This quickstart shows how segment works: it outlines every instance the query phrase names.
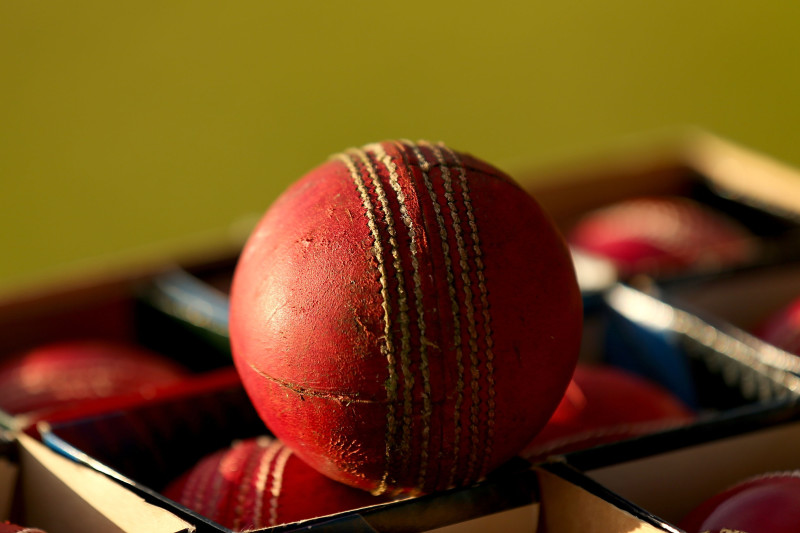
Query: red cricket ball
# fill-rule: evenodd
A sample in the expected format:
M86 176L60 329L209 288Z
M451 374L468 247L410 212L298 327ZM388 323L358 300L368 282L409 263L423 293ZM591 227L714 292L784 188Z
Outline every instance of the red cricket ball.
M0 524L0 533L47 533L40 529L17 525L7 521Z
M755 335L769 343L788 352L800 355L800 298L797 298L781 309L767 318L755 331Z
M187 375L187 371L172 361L142 348L125 343L102 340L71 340L45 344L14 356L0 363L0 408L11 414L28 413L72 403L139 391L142 387L163 384L178 380Z
M322 475L304 463L278 440L266 436L239 441L230 447L206 456L193 468L171 483L164 491L165 496L234 531L255 529L319 517L387 502L386 498L336 482Z
M654 275L673 275L696 270L708 270L742 263L752 258L756 251L755 241L750 231L725 215L686 197L640 197L610 205L587 214L576 225L569 234L568 240L576 249L611 260L623 275L647 274Z
M687 515L679 526L689 533L712 533L735 532L760 533L794 533L800 530L800 472L795 471L769 473L746 479L706 500Z
M479 160L436 143L380 142L338 155L305 176L274 203L248 240L235 272L231 296L230 329L234 359L250 397L270 430L311 466L336 480L372 491L431 491L471 483L517 454L549 418L563 394L576 363L582 328L582 302L570 256L562 237L534 199L502 172Z
M563 398L556 411L543 429L526 448L522 455L531 460L542 460L548 456L565 453L621 440L688 423L695 419L693 412L668 390L644 378L618 368L607 366L579 364Z

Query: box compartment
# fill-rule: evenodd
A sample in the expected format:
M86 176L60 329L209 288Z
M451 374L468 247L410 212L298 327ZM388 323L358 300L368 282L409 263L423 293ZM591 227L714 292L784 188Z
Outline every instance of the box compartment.
M161 495L165 486L208 454L227 447L235 440L269 434L239 383L210 383L206 389L90 418L50 424L40 429L43 440L47 445L74 460L108 475L149 502L161 506L197 527L197 532L229 530ZM518 460L492 474L487 480L472 487L444 492L264 529L268 531L318 530L324 531L425 531L478 520L470 527L483 527L498 520L515 530L528 530L536 524L538 499L536 476L525 461Z
M638 197L676 195L694 199L741 222L753 232L762 245L760 254L753 260L753 264L769 264L799 257L800 247L800 172L778 161L701 130L688 130L666 134L645 135L594 154L536 169L521 168L516 175L554 220L566 236L581 217L594 210L620 201ZM585 263L581 260L578 271L579 279L583 280L588 303L596 302L591 297L611 286L620 276L607 273L608 265L596 262ZM677 276L664 277L657 280L666 282L711 273L707 272L690 272ZM639 280L621 279L627 283Z

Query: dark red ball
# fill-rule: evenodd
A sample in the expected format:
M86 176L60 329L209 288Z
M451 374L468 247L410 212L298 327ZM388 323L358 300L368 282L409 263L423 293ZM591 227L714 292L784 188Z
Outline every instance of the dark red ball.
M237 442L229 448L214 453L202 459L196 466L169 485L164 492L165 496L234 531L262 528L319 517L387 502L388 498L377 496L336 482L320 474L304 463L285 446L274 438L264 436Z
M148 386L161 385L179 380L188 375L188 371L167 358L140 347L125 343L102 340L71 340L45 344L14 356L0 363L0 409L12 414L26 413L86 401L139 391Z
M683 197L640 197L613 204L589 213L582 218L570 232L568 241L580 251L605 258L613 262L623 275L630 276L637 274L670 275L721 268L743 263L753 258L757 249L752 233L736 221L693 200Z
M796 355L800 355L800 298L797 298L787 305L767 318L764 322L759 325L754 332L758 337L775 346Z
M7 521L0 523L0 533L47 533L41 529L30 527L22 526L14 524Z
M706 500L687 515L679 525L689 533L724 533L730 531L752 533L795 533L800 530L800 473L795 471L769 473L746 479Z
M669 391L647 379L614 367L579 364L564 396L555 412L544 428L525 449L523 456L532 460L541 460L550 455L559 454L617 441L689 423L695 418L693 411Z
M535 200L499 169L436 143L384 142L345 152L310 172L277 200L250 236L236 269L231 296L230 329L234 359L250 397L270 430L313 467L339 481L372 491L431 491L471 483L515 456L545 423L560 400L576 363L582 329L582 302L569 252L560 234Z

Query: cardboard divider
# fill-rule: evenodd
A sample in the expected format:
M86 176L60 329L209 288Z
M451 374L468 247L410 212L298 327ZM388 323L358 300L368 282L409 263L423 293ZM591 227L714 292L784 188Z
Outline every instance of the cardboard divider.
M0 442L0 521L41 529L48 532L72 532L101 531L111 533L187 533L194 530L193 526L163 508L145 503L142 499L98 472L69 460L24 434L6 433Z
M563 464L553 463L539 468L540 489L543 494L540 525L543 531L565 533L647 533L668 531L675 532L669 525L619 497L580 473Z
M606 354L614 363L652 377L661 376L671 389L693 405L721 409L777 398L800 395L800 358L758 339L750 331L757 324L789 302L800 297L800 263L792 262L776 265L746 268L721 275L646 291L622 285L608 292L605 297L609 307L608 328L606 332Z
M800 428L800 400L739 408L694 425L571 453L538 466L541 498L541 527L544 531L575 532L663 532L680 533L679 522L693 508L712 495L745 478L772 471L799 469L800 456L794 443Z
M753 268L730 272L724 275L664 289L661 297L670 304L696 315L732 337L744 339L762 353L765 359L774 360L775 364L791 372L800 373L800 357L783 352L754 337L753 332L766 319L793 301L800 300L800 263L793 262L761 268Z
M156 533L191 532L195 528L163 508L145 503L141 498L97 472L59 456L36 441L20 434L20 476L24 510L22 520L48 531L67 533L71 532L102 531L110 533Z
M632 458L602 467L584 471L586 475L609 491L638 507L638 513L655 516L669 524L677 525L687 513L706 499L732 485L749 477L775 471L795 470L800 468L800 455L796 446L790 445L800 437L800 418L796 404L793 416L783 423L731 434L723 430L713 439L691 445L679 446L650 455ZM711 425L707 430L713 433L714 429Z

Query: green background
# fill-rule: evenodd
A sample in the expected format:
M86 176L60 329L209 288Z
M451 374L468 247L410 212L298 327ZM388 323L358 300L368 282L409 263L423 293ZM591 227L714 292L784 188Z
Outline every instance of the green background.
M166 2L2 1L0 8L0 286L10 287L128 254L168 250L187 240L199 241L253 221L288 184L335 152L371 141L399 137L441 140L502 166L524 163L536 165L564 159L620 138L673 126L696 125L792 164L800 163L800 71L798 64L800 5L796 2L669 1L537 2L408 1L404 2L223 2L177 1Z

